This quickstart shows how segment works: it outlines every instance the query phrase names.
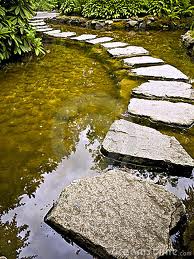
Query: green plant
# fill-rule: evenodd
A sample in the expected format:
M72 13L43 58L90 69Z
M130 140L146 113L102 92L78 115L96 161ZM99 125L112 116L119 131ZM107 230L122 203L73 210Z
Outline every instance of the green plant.
M58 2L60 1L56 0L33 0L33 4L34 10L43 11L50 11L58 8Z
M4 60L9 58L14 55L21 55L29 52L34 51L36 55L44 52L42 46L41 39L36 38L36 33L29 24L27 20L32 17L33 13L30 0L12 0L8 1L4 0L4 1L1 0L0 3L0 64Z
M59 1L60 9L61 13L68 15L75 14L81 14L81 13L86 2L86 0L61 0Z

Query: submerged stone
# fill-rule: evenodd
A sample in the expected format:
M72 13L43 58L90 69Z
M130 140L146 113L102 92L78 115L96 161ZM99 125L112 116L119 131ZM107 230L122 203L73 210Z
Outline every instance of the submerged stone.
M112 48L125 47L129 45L129 44L122 42L109 42L111 43L107 43L101 44L101 45L106 48Z
M160 255L167 252L172 249L169 236L169 231L176 226L181 216L185 214L184 208L181 201L172 194L164 189L163 187L144 180L140 180L128 173L118 170L108 172L95 177L82 179L72 184L65 188L57 202L49 213L45 218L46 222L65 237L73 241L95 256L101 258L140 259L138 258L151 259L155 259ZM144 256L141 258L142 252Z
M160 64L164 64L164 61L162 59L154 58L150 56L143 56L139 57L135 57L129 58L124 59L124 63L130 66L131 67L141 67Z
M98 36L97 35L89 34L84 34L77 37L73 37L72 39L74 40L83 41L94 39Z
M113 40L113 38L109 37L103 37L94 39L86 41L91 44L99 44L105 42L109 42Z
M138 56L147 55L150 53L147 50L142 47L134 46L126 46L128 47L119 48L109 49L107 50L109 53L110 54L114 57L129 57Z
M149 100L133 98L130 102L128 108L128 112L133 115L140 117L145 117L151 119L152 121L165 123L174 126L191 127L194 122L194 105L186 103L180 102L175 103L167 101Z
M171 65L166 64L164 65L156 66L144 67L133 69L132 68L132 73L135 73L135 75L151 79L163 79L174 80L187 81L189 80L188 77L179 70Z
M149 99L161 99L165 100L165 99L169 100L169 99L173 100L190 101L194 101L194 90L192 89L192 85L184 82L172 81L159 81L149 80L151 81L142 84L138 87L132 90L132 94L135 96L145 97Z
M121 119L116 121L113 123L102 144L102 150L105 155L117 160L128 163L132 163L147 166L152 166L164 168L168 168L173 170L178 168L185 169L189 171L194 167L194 161L183 148L180 144L176 139L176 138L165 135L156 130L149 127L143 126Z

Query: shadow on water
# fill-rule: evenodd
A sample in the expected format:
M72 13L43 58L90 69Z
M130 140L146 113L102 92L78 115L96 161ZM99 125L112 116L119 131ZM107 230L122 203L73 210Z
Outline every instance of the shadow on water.
M95 175L103 169L112 168L110 164L100 153L100 144L113 121L125 113L127 106L131 89L138 83L126 77L117 85L114 78L106 68L105 64L100 62L91 56L86 48L79 48L50 44L46 46L48 53L43 59L27 59L22 63L10 64L5 71L0 72L0 105L1 111L0 118L1 126L0 143L1 147L0 156L1 161L0 174L0 255L6 255L9 259L24 258L56 259L91 258L88 254L76 246L68 245L63 238L44 223L43 219L65 186L75 179ZM183 51L177 52L173 45L179 44L179 33L165 34L135 34L134 38L131 34L120 32L108 32L119 39L132 42L147 47L157 56L168 59L172 59L171 63L177 66L190 76L194 78L193 70L194 66L184 55ZM181 198L185 197L185 189L194 183L192 177L169 176L166 172L160 174L137 169L133 171L140 177L153 179L156 183L161 184ZM175 135L190 154L194 157L193 136L193 131L174 132L168 129L158 128L171 135ZM160 53L162 48L165 53ZM171 56L167 57L170 51ZM63 29L68 30L68 26ZM157 39L157 43L153 42Z

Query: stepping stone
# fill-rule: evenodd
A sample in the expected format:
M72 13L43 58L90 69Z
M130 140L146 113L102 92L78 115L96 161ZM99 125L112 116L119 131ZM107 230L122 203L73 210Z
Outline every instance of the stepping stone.
M50 35L54 37L61 38L66 38L71 37L76 35L76 33L74 32L62 32L58 33L54 33L53 35L49 34Z
M182 103L182 102L175 103L167 101L163 101L149 100L133 98L130 102L128 108L128 112L133 115L135 116L148 118L155 122L160 122L168 124L172 126L189 127L194 123L194 105L186 103Z
M61 30L51 30L53 31L45 32L43 33L50 36L55 36L53 35L57 34L61 32Z
M94 44L99 44L104 42L108 42L113 40L113 38L109 37L100 37L102 38L98 38L91 40L87 41L87 43Z
M35 28L37 32L46 32L54 30L50 27L46 27L48 28Z
M181 201L173 194L167 191L163 187L144 180L140 180L128 173L118 170L114 170L95 177L87 178L77 181L66 187L55 205L46 217L45 221L66 238L76 243L97 258L107 258L133 259L142 258L157 259L156 252L160 251L166 253L173 248L170 240L169 231L176 226L180 220L181 216L185 215L185 210ZM150 255L147 257L137 256L143 251Z
M44 22L46 24L43 19L39 19L37 20L29 20L30 25L31 24L35 24L37 23Z
M35 22L37 23L32 22L34 23L30 22L30 25L35 26L41 26L48 25L44 22Z
M194 166L194 161L183 148L177 140L173 137L167 136L152 128L143 126L122 119L116 121L113 123L102 144L102 152L107 156L114 159L127 163L132 163L141 165L146 166L158 167L170 169L178 169L191 171Z
M59 14L60 13L52 12L37 12L36 15L30 20L35 20L40 19L40 20L44 19L48 19L57 17Z
M188 77L176 68L170 65L166 64L164 65L156 66L144 67L140 68L132 69L132 73L135 73L135 75L146 78L151 79L159 79L174 80L187 81L189 80Z
M128 58L124 59L124 63L130 66L131 67L141 67L153 65L157 65L164 64L164 61L161 59L155 58L148 56L142 56L140 57L136 57Z
M106 48L113 48L124 47L128 46L128 44L123 42L109 42L111 43L107 43L101 44L101 45Z
M133 96L134 96L151 99L159 99L168 100L189 101L194 101L194 90L192 89L192 85L184 82L172 81L152 81L152 80L142 84L138 87L132 90L132 92Z
M131 57L136 56L147 55L150 53L147 50L141 47L135 46L127 46L129 47L119 48L109 49L107 50L109 53L110 54L114 57Z
M97 37L97 35L88 34L85 34L81 35L77 37L72 38L73 40L84 41L93 39Z

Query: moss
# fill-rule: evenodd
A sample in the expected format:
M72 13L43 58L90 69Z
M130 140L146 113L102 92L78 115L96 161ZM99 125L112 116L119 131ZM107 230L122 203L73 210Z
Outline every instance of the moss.
M127 23L124 21L120 21L118 22L113 22L112 24L112 28L117 30L121 30L126 29Z

